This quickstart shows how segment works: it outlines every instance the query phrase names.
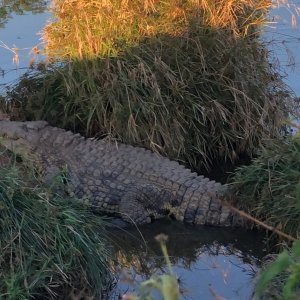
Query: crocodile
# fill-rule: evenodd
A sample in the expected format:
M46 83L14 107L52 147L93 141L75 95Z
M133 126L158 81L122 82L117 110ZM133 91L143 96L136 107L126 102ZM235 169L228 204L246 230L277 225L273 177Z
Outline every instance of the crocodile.
M0 144L17 154L34 162L40 169L46 182L63 172L65 177L65 189L70 196L75 197L89 206L93 212L103 214L116 215L125 221L140 224L148 223L155 219L170 215L176 219L190 223L207 225L226 226L232 225L234 216L226 205L221 204L227 189L219 183L199 175L178 163L144 148L131 146L106 139L90 139L63 129L50 126L46 121L29 121L25 122L2 120L0 124Z

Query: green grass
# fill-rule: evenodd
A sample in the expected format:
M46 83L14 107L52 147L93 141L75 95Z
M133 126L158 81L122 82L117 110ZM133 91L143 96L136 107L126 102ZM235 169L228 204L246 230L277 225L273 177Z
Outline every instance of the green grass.
M265 141L264 146L260 150L257 156L250 165L241 167L236 170L231 178L232 192L234 193L235 205L239 207L261 221L295 238L294 245L289 249L285 240L279 245L285 248L281 253L269 260L265 259L265 267L258 281L256 294L254 299L261 300L267 299L282 300L293 300L299 299L300 293L300 239L300 137L298 132L293 136L289 136L279 139L274 139ZM274 240L280 243L280 237L276 235Z
M274 140L267 141L259 153L258 157L254 159L251 165L242 167L235 171L232 181L232 186L235 193L236 204L242 209L248 212L253 216L278 229L297 238L300 238L300 207L296 197L297 193L296 187L300 179L300 140L298 136L293 137L295 138L288 137L284 139Z
M294 242L291 248L286 247L282 252L275 257L273 255L271 262L265 259L266 266L259 278L256 289L256 295L255 299L271 299L295 300L300 298L300 238ZM300 210L300 177L298 183L296 186L296 208Z
M109 244L105 227L107 223L103 218L93 215L73 199L64 199L58 196L51 195L47 189L38 186L30 173L24 174L24 168L20 175L20 168L16 166L1 167L0 174L0 299L47 299L58 298L65 299L74 290L85 290L88 295L100 295L109 284L112 277L110 269L111 250ZM26 182L20 178L32 178Z
M253 300L267 300L271 299L276 300L296 300L300 298L300 240L297 240L294 244L292 248L286 249L275 257L276 258L272 257L272 262L266 260L267 265L260 276L257 286L256 291L256 296Z

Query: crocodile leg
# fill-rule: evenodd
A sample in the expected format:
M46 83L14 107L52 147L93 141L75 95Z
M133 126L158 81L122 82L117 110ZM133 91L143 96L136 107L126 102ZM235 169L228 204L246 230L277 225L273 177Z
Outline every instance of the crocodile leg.
M119 211L122 212L122 218L125 220L130 220L139 223L150 223L152 219L157 219L163 216L168 214L173 207L179 206L179 201L177 201L176 197L162 187L149 184L140 184L131 186L129 191L123 196L120 202Z

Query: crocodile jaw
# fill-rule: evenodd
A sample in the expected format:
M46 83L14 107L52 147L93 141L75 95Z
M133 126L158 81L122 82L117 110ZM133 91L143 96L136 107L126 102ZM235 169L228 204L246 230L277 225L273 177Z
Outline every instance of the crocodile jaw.
M39 136L38 131L47 125L47 123L42 121L32 122L27 122L5 121L0 121L0 144L9 150L17 154L22 155L28 156L33 149L36 145Z

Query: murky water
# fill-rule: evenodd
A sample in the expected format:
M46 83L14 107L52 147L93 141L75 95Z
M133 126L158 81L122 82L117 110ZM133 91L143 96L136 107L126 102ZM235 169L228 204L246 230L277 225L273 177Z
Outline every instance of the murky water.
M164 258L158 244L154 238L157 234L163 233L168 235L169 239L167 245L172 264L175 272L178 277L182 299L199 300L197 299L213 300L217 299L216 294L223 298L218 299L245 300L250 299L255 286L255 275L260 268L259 263L265 253L263 247L263 236L255 232L238 229L229 229L188 225L173 221L162 220L138 229L130 228L129 233L121 232L113 232L113 239L121 249L118 256L120 262L127 267L120 270L120 280L108 299L116 300L125 293L132 293L137 290L138 283L149 278L153 274L160 274L167 270ZM154 299L161 299L157 292Z
M254 277L259 268L259 262L264 253L262 247L262 237L256 233L237 230L203 227L192 227L174 222L161 221L141 228L144 241L136 230L131 230L131 238L126 234L118 232L113 232L116 242L123 248L119 252L119 258L127 267L120 271L121 278L111 295L109 299L118 299L119 295L136 290L136 285L143 280L148 279L151 273L160 274L165 270L165 262L158 246L154 239L155 235L162 232L168 235L170 240L168 244L169 253L176 273L179 279L183 299L197 300L202 299L226 299L250 299L254 285ZM37 33L41 30L49 17L48 13L31 14L29 5L24 15L17 15L15 10L11 10L5 26L0 29L0 76L0 93L4 91L4 86L13 82L26 71L31 58L30 49L40 43L40 37ZM300 95L300 18L291 7L289 11L285 8L274 9L271 13L272 17L280 15L280 20L275 29L273 24L265 28L264 36L266 40L273 41L269 46L280 64L282 73L287 73L286 81L299 97ZM44 0L27 1L35 8L39 4L44 5ZM294 19L299 23L297 29L292 29L292 13L296 14ZM0 27L3 22L3 16L0 15ZM23 1L11 1L18 4ZM300 7L300 0L295 1ZM0 7L4 2L0 0ZM161 299L157 295L155 299Z

